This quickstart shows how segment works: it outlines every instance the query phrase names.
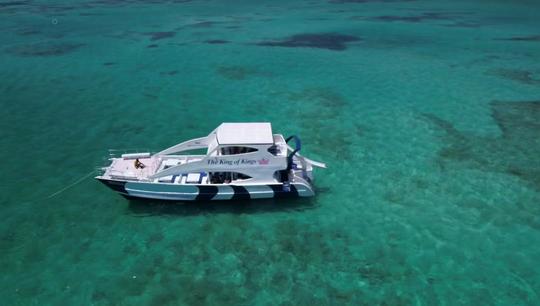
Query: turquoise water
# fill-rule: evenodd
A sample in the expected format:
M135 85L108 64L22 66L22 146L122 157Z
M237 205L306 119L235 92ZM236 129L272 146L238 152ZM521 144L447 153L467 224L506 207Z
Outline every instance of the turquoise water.
M61 2L25 0L0 2L0 132L1 179L0 184L0 300L3 305L497 305L536 305L540 303L540 3L536 1L344 1L151 1L133 0ZM128 201L90 178L54 195L104 163L108 148L147 148L154 152L189 138L204 136L223 121L271 121L276 132L301 136L305 156L328 163L329 169L316 171L317 198L296 200L182 204Z

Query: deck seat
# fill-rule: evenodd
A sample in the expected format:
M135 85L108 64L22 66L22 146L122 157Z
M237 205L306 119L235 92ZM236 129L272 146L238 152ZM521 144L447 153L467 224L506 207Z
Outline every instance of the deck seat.
M202 177L201 173L188 173L186 181L186 183L196 184L201 182L202 178Z
M174 182L174 176L170 175L171 176L165 176L158 179L158 183L159 182L165 183Z

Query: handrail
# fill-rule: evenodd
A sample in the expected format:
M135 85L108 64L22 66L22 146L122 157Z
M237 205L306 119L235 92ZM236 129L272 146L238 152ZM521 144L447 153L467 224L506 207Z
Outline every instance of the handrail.
M286 143L287 143L292 139L294 139L295 143L295 148L287 157L287 170L289 170L292 168L292 164L293 158L296 153L301 150L301 142L299 138L295 135L291 135L286 139Z
M148 152L152 155L153 155L151 151L147 149L143 149L131 148L129 149L110 149L108 150L109 154L109 159L112 158L122 157L121 156L122 154L139 153L148 153Z
M308 186L312 186L310 185L312 184L305 179L299 176L293 175L293 180L291 181L298 183L302 183Z
M209 142L209 136L204 136L206 137L202 137L189 140L183 142L156 153L158 155L167 155L184 151L191 150L208 148Z
M323 168L327 168L325 163L320 162L309 159L306 157L302 155L298 154L295 155L300 158L301 158L307 162L307 163L312 165L316 167ZM287 149L291 151L293 151L293 148L288 145L287 144Z

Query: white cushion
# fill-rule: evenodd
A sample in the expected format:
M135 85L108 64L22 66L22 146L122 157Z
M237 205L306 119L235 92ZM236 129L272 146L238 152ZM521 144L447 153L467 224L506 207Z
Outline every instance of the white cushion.
M171 174L170 176L168 176L162 177L157 180L160 182L171 182L172 176Z
M189 173L187 176L186 182L189 183L199 183L201 174L199 173Z

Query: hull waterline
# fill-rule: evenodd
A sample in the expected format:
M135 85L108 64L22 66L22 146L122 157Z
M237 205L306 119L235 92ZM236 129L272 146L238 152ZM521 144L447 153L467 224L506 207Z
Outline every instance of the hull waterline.
M289 188L285 188L282 184L252 185L192 185L162 184L113 180L96 177L103 184L122 195L134 198L152 199L178 201L199 201L222 200L245 200L275 198L285 198L308 197L314 194L310 186L300 183L296 183L290 184Z

